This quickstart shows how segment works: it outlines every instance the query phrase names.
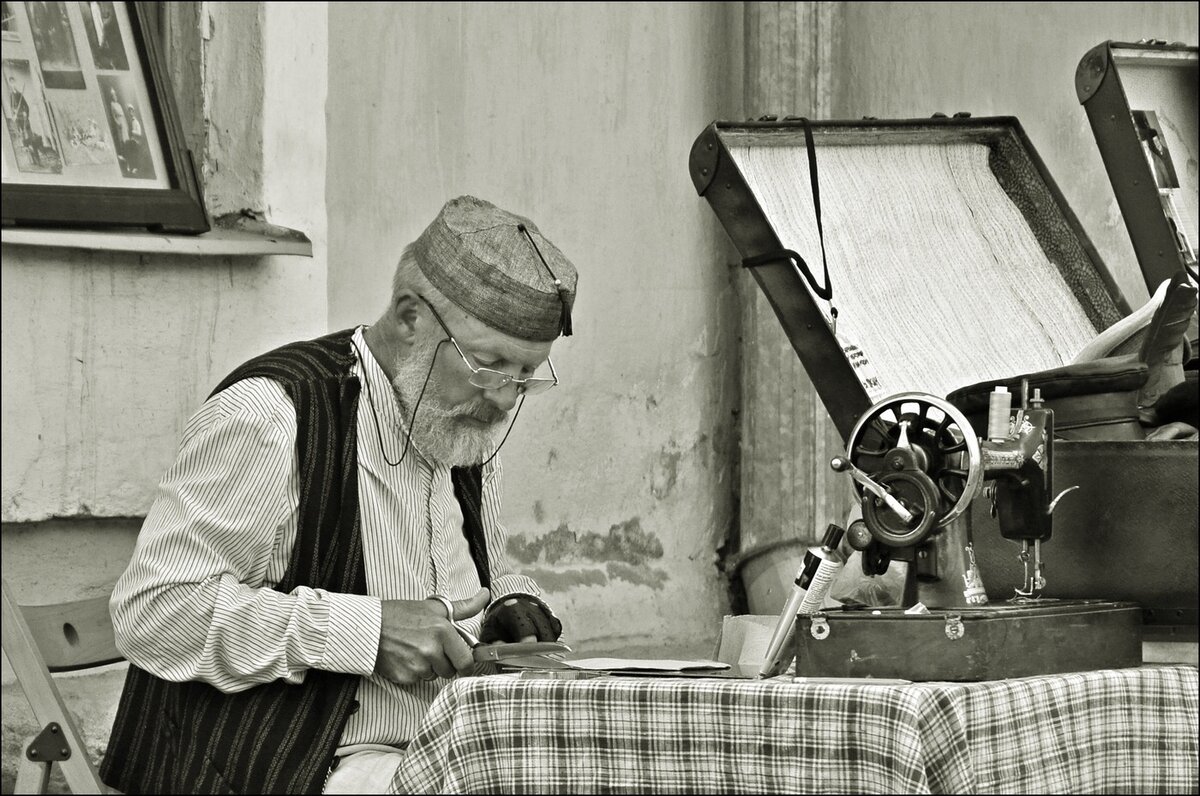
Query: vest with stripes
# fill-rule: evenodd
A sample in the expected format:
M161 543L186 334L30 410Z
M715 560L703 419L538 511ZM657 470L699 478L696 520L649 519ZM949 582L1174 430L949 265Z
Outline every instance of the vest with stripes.
M229 695L203 682L172 683L130 664L101 771L102 781L125 793L320 793L345 723L358 706L355 698L360 676L310 669L301 685L279 680ZM296 409L299 500L296 540L286 572L274 589L286 594L301 585L340 593L367 594L358 498L356 422L360 383L350 372L354 362L351 328L313 340L288 344L253 359L236 369L213 391L214 395L239 380L264 376L280 382ZM464 517L463 530L482 585L491 586L481 513L481 467L452 469L452 483Z

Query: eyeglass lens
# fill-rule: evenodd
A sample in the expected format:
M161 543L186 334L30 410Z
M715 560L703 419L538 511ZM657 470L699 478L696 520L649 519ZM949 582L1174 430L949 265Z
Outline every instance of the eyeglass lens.
M516 379L504 373L485 368L473 369L472 375L469 380L471 384L482 389L499 389L514 381L524 394L537 394L547 390L554 385L554 379L535 377L523 380Z

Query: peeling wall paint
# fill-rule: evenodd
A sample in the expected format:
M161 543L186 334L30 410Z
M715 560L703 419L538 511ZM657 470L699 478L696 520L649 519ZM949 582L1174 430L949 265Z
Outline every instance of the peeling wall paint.
M658 559L663 557L663 547L660 540L644 531L638 517L612 525L606 534L588 532L581 534L571 531L565 522L554 530L541 536L530 538L520 534L510 535L507 552L514 559L523 563L556 564L563 563L620 561L632 564L642 563L647 558Z
M662 499L668 496L674 488L677 480L682 453L677 450L666 450L659 453L658 460L652 473L651 486L651 492L657 499Z
M534 566L527 566L522 568L523 573L535 579L541 588L549 593L560 592L581 587L592 586L607 586L610 580L604 571L597 569L576 568L564 569L553 569Z
M618 561L606 563L606 571L612 580L624 581L636 586L646 586L656 590L663 590L671 576L665 569L649 567L644 565L633 565Z

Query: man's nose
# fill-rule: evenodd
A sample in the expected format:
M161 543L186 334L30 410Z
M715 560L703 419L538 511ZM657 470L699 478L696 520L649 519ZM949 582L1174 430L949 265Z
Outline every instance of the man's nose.
M521 391L515 382L510 382L499 388L484 391L484 395L487 400L495 406L505 412L510 411L515 405Z

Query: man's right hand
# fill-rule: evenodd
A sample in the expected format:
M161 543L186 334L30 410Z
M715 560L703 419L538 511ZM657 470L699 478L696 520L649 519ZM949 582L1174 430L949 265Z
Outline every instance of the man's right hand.
M490 602L490 591L482 589L471 598L452 602L453 616L448 618L443 604L436 600L385 600L382 604L382 620L380 644L374 671L389 681L404 685L409 685L439 677L447 678L470 672L473 667L472 651L452 625L451 620L467 619L480 613Z

